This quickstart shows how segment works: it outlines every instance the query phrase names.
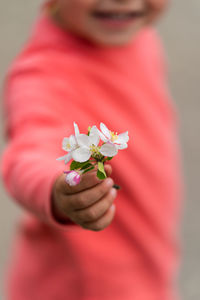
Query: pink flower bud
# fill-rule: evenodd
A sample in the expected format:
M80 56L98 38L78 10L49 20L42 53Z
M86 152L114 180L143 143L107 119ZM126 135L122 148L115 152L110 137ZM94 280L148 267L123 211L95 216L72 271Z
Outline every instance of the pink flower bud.
M65 179L67 183L71 186L74 186L80 183L81 177L79 173L75 171L68 171L63 173L65 173L66 174L66 178Z

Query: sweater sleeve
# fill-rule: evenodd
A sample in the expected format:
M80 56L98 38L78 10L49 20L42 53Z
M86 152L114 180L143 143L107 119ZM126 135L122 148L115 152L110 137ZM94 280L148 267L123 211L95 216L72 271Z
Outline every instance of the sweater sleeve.
M68 230L76 230L81 227L72 222L70 219L64 224L59 223L54 217L52 211L52 188L56 178L63 172L64 168L63 162L56 161L56 158L62 155L61 148L61 143L64 133L66 134L66 125L59 116L59 110L55 91L52 90L48 81L41 72L33 70L15 72L8 78L5 90L4 104L5 124L5 132L8 142L3 154L1 164L1 171L3 180L6 188L11 196L28 211L36 216L39 220L61 229Z

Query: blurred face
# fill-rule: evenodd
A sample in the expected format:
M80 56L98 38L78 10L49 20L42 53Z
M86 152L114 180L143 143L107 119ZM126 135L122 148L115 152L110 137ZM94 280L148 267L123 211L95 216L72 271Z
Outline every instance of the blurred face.
M129 42L143 26L150 22L153 22L160 14L164 9L168 1L169 0L57 0L57 12L54 16L56 20L62 27L71 31L89 40L98 44L110 46L113 45L123 45Z

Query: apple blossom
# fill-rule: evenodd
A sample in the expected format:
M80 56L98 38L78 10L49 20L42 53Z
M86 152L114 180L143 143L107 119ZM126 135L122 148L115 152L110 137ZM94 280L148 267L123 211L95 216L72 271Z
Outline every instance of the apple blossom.
M127 143L129 139L128 132L129 131L123 132L125 133L118 134L109 130L105 124L101 123L100 122L100 127L101 131L99 130L98 130L100 137L101 138L103 142L108 143L108 142L115 145L117 149L121 149L119 150L125 149L128 147Z
M77 139L80 134L78 126L74 121L74 127L75 135L70 135L70 137L69 138L65 137L64 138L62 142L62 149L67 152L69 153L61 157L57 158L57 160L64 160L66 165L72 158L72 155L73 151L79 147L78 142L77 144Z
M78 126L74 121L74 128L75 134L64 138L62 142L62 149L68 153L64 156L57 158L57 160L64 160L66 165L72 158L73 160L70 166L70 171L65 171L66 177L66 182L70 185L75 185L79 183L81 178L81 174L85 173L93 169L97 166L97 177L102 179L106 178L106 174L104 168L104 163L109 160L110 160L117 154L119 149L125 149L128 147L127 143L129 139L128 131L125 132L118 135L118 134L111 131L107 128L105 124L100 123L101 132L96 126L88 127L88 134L80 134ZM119 188L119 186L114 185L115 188Z
M99 136L97 133L91 134L91 130L89 136L85 134L80 134L77 138L77 142L79 146L79 147L72 152L72 156L75 161L80 162L84 162L90 159L91 155L97 155L99 154L99 150L98 146L99 142Z
M74 171L67 171L63 173L67 174L66 175L66 178L65 179L67 183L71 186L74 186L80 183L81 177L79 173L80 172Z

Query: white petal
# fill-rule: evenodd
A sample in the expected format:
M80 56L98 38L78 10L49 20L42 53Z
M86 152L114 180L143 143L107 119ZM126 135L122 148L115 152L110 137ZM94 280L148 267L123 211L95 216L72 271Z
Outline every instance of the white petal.
M60 160L65 160L65 164L67 164L72 158L72 152L70 152L66 155L58 158L55 160L62 161Z
M99 143L99 139L100 140L99 136L96 132L96 134L90 134L89 137L90 141L90 145L95 145L96 147Z
M92 128L91 128L89 137L90 137L91 144L94 144L96 147L99 143L100 138L99 135L99 131L96 126L92 126Z
M117 144L122 144L127 143L129 139L128 132L127 130L126 132L119 134L118 137L115 142Z
M109 139L105 137L105 135L98 129L97 128L98 132L98 133L102 141L105 142L109 141Z
M115 156L118 152L118 150L116 146L117 145L115 145L111 143L106 143L105 145L104 143L100 149L100 153L105 156L111 157Z
M65 160L67 156L68 155L64 155L64 156L58 158L55 160L62 161L60 160Z
M118 149L122 150L127 148L128 146L128 144L126 143L122 144L119 145L115 144L117 148Z
M72 151L72 156L75 161L80 162L84 162L88 160L90 158L91 154L90 150L89 149L84 147L80 147L80 148L75 149L77 150Z
M73 135L72 134L69 138L69 142L70 142L71 149L75 149L77 145L77 141L75 136Z
M69 138L65 137L64 136L62 143L62 149L65 151L69 152L71 149L70 145L70 141Z
M66 156L65 160L65 164L67 164L72 158L72 152L73 151L69 152Z
M91 131L90 129L90 134L94 134L98 133L98 130L96 126L92 126Z
M77 136L77 142L80 147L85 147L89 148L91 144L90 143L90 139L88 135L84 134L79 134L81 135Z
M80 134L78 126L74 121L74 128L76 138L79 134Z
M106 138L111 139L110 131L109 130L105 124L101 123L100 124L100 128L103 133L106 137Z

